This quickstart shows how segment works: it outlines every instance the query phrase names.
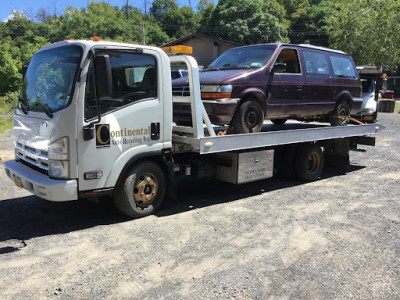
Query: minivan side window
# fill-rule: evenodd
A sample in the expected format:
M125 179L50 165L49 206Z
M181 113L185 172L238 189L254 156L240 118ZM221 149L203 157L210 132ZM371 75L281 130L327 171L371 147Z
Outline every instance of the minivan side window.
M154 99L157 95L156 59L150 55L118 51L103 51L110 56L112 75L112 94L110 98L99 98L99 107L102 114L115 110L140 100L149 99ZM95 94L93 71L93 61L89 67L86 86L85 97L85 119L89 119L97 116L97 110Z
M301 73L301 71L298 57L297 50L293 49L283 49L280 53L275 63L285 63L286 65L286 71L282 73L293 73L291 74Z
M350 78L356 78L357 76L356 71L354 67L350 58L345 56L334 55L330 55L331 62L332 64L334 76L335 75L339 77Z
M315 51L304 50L302 51L305 63L306 74L311 75L328 75L330 74L329 65L327 57L324 53L320 53Z

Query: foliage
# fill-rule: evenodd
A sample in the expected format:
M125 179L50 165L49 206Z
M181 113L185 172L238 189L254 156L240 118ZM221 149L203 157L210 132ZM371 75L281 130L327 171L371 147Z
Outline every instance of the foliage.
M165 31L170 37L177 38L184 36L196 31L198 27L198 18L191 7L187 6L184 6L180 8L174 8L168 11L163 12L163 26Z
M13 127L13 119L12 117L6 118L2 117L4 118L0 118L0 133L3 133L4 131Z
M303 5L291 14L291 23L289 37L292 43L307 43L315 45L328 47L331 29L329 25L329 18L338 10L339 6L334 2L330 0L322 0L318 4L307 5Z
M400 35L398 34L400 30L400 2L397 0L341 0L341 9L335 12L331 18L331 45L347 52L352 55L357 64L364 65L371 65L380 66L385 65L393 68L400 63Z
M165 15L168 11L172 10L176 10L178 9L178 5L175 0L153 0L152 5L150 9L150 14L154 17L157 22L163 23Z
M3 41L0 45L0 95L3 95L10 91L15 91L18 87L21 79L21 75L18 69L18 61L13 58L11 52L11 40L9 37Z
M16 106L18 102L18 98L19 92L15 91L17 92L12 92L8 93L4 96L1 96L0 99L0 115L3 115L7 113L11 110Z
M277 2L260 0L220 0L212 15L210 22L211 28L202 29L204 33L228 40L243 44L248 44L273 42L285 40L286 34L284 26L279 22L279 18L283 16L281 8Z

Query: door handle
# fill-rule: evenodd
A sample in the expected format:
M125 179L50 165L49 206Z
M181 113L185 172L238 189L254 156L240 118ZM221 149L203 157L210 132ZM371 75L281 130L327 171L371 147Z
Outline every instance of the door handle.
M160 123L151 123L151 140L159 140L160 138Z

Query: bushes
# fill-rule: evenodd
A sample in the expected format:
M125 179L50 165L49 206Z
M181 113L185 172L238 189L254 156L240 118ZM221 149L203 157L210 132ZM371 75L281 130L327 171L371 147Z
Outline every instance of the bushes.
M18 99L19 91L17 92L12 92L8 93L4 96L0 96L0 115L3 115L8 113L14 108L15 108L18 103Z
M0 133L4 132L7 129L9 129L13 127L13 118L12 111L18 103L18 98L19 92L12 92L8 93L4 96L0 96Z

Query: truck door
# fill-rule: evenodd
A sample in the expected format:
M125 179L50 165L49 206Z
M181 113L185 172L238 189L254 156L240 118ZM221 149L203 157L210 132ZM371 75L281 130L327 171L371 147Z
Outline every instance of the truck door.
M111 67L112 87L111 96L100 98L96 96L95 64L93 57L87 68L86 85L82 105L83 112L81 130L78 134L78 153L79 191L88 191L96 189L112 188L115 184L121 171L130 160L144 153L149 153L163 149L163 138L164 104L161 96L162 83L160 79L162 71L160 53L149 49L138 51L122 49L105 49L96 51L95 56L103 55L109 57ZM93 138L84 137L83 128L93 125ZM95 124L100 113L102 119Z

